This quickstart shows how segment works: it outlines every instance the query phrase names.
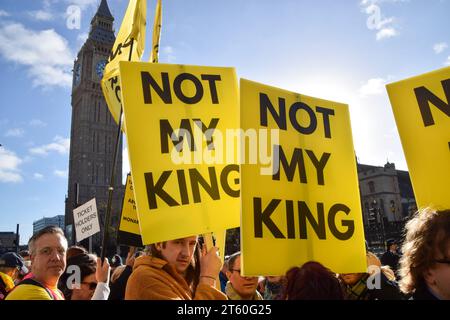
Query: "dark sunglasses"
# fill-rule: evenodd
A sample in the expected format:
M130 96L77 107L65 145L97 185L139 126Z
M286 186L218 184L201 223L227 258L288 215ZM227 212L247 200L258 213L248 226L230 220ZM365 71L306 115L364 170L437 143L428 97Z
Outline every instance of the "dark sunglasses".
M88 285L90 290L95 290L97 286L97 283L95 282L80 282L87 285Z

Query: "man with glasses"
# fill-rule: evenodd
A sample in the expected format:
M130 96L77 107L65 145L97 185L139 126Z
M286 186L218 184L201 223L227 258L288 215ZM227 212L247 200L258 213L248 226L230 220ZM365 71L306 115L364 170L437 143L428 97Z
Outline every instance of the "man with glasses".
M66 259L67 241L62 230L59 227L49 226L34 234L30 239L28 244L31 257L31 266L33 277L22 281L7 295L6 300L64 300L64 296L57 288L58 281L65 269L66 263Z
M401 277L400 284L402 291L408 294L412 294L413 300L450 300L450 209L438 210L430 208L425 208L416 213L414 217L406 224L406 238L402 247L403 255L400 261L400 273Z
M263 300L261 294L256 290L258 285L258 277L249 277L241 276L241 252L237 252L230 256L228 262L228 266L229 270L226 272L229 280L224 291L230 300Z

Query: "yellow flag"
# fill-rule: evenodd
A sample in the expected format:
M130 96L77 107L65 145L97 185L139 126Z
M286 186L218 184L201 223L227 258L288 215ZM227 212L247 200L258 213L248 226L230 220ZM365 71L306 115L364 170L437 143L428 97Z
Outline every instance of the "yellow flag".
M152 51L150 57L150 62L154 63L158 63L159 59L158 60L159 54L159 46L161 30L162 22L162 7L161 0L158 0L157 3L155 14L152 43Z
M122 99L121 94L119 68L119 61L140 61L145 47L146 8L146 0L130 0L129 4L111 53L108 64L105 67L103 78L101 82L102 90L106 100L109 109L115 121L119 124L119 119L121 108Z

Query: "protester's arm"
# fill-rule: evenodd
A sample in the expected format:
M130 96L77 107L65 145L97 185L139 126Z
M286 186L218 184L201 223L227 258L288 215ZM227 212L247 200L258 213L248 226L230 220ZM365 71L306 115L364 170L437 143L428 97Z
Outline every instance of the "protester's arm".
M101 262L101 258L97 258L96 278L97 282L97 286L93 296L91 300L107 300L110 292L109 284L110 270L110 266L107 258L105 258L104 263Z
M220 291L216 289L216 281L219 281L219 277L218 277L222 264L220 259L217 253L219 248L213 247L207 252L204 246L201 251L202 255L200 259L200 277L198 286L194 295L194 300L227 300L227 296Z
M110 294L110 290L109 285L103 282L99 282L97 285L97 286L91 299L92 300L108 300L109 294Z

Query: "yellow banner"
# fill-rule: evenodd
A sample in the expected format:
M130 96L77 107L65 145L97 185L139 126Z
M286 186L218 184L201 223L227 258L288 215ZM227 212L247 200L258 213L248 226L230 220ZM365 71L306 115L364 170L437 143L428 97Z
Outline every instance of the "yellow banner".
M120 220L118 236L118 244L140 247L142 246L142 241L140 233L139 223L134 196L133 185L132 181L131 174L128 174L125 189L125 191Z
M449 189L450 173L450 66L432 72L387 85L387 89L391 103L411 178L416 200L419 207L433 206L439 208L450 208L450 193Z
M364 234L355 157L348 106L343 104L310 97L242 79L240 83L241 101L241 126L246 135L245 155L241 169L241 195L242 219L241 224L242 254L241 267L243 275L283 275L292 266L299 266L308 261L318 261L335 272L342 273L366 272Z
M234 159L225 158L223 139L227 129L236 129L238 125L238 97L236 76L233 68L208 67L130 62L120 62L120 69L124 111L127 134L128 149L142 238L144 244L186 237L239 226L239 168ZM231 158L235 157L237 144L230 150Z
M152 47L152 51L150 57L150 62L154 63L158 63L159 61L159 47L161 31L162 23L162 7L161 0L158 0L155 12L154 26L153 28Z
M119 68L119 61L140 61L145 47L146 8L146 0L130 0L118 34L111 52L108 63L105 67L103 78L101 82L102 90L109 109L116 123L119 123L119 119L122 99L121 94Z

